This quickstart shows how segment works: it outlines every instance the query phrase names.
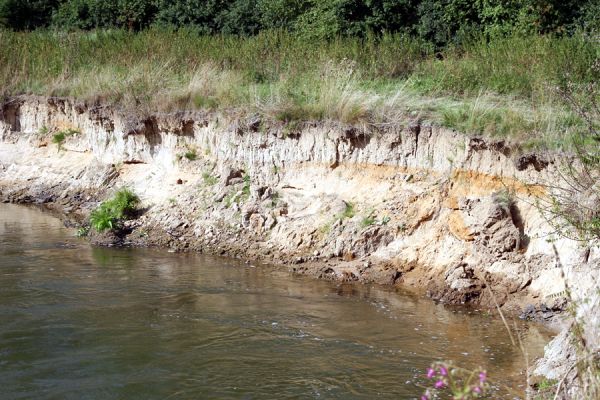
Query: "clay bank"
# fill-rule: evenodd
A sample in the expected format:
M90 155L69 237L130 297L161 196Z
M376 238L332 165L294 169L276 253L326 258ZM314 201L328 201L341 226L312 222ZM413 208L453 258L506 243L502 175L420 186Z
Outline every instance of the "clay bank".
M0 196L4 202L44 204L74 224L85 225L90 212L119 188L128 187L142 198L143 211L116 234L91 234L91 240L100 244L165 247L177 251L199 251L239 257L249 261L282 264L294 272L331 280L397 285L423 292L439 302L494 307L496 302L506 310L531 318L547 319L565 307L565 284L582 297L590 288L600 255L596 247L560 238L536 207L536 199L544 195L544 183L555 179L557 167L551 156L527 153L504 141L472 137L446 129L408 120L404 126L346 126L331 122L268 122L256 117L213 112L158 114L138 118L106 106L87 104L60 98L17 97L3 102L0 118ZM56 132L67 132L58 144L51 141Z

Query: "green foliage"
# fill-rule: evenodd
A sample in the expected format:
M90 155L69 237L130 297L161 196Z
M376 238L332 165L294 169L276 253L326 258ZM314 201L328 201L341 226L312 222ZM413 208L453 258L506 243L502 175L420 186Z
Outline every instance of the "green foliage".
M202 34L253 35L266 30L276 29L292 32L305 39L333 39L343 36L365 37L387 33L405 33L416 34L439 48L460 43L475 32L483 33L488 37L517 33L564 34L581 28L597 33L600 4L598 0L410 0L117 0L108 2L103 0L0 0L0 25L14 30L29 30L50 25L57 30L112 28L139 30L152 26L169 29L183 29Z
M107 102L129 110L167 111L216 107L260 115L264 120L277 119L286 122L281 134L291 136L304 120L334 120L350 124L363 123L392 123L405 120L410 113L462 131L488 135L531 139L561 143L579 122L564 112L564 102L551 90L568 76L579 87L595 81L587 67L600 51L597 43L587 35L579 33L569 36L510 35L480 36L463 41L460 47L450 48L433 53L431 44L407 34L367 34L363 37L339 37L329 40L304 40L291 33L280 31L261 32L252 37L202 36L192 29L174 30L152 28L138 33L121 30L100 30L91 32L61 33L46 31L23 33L0 30L0 41L11 50L11 57L0 56L0 92L4 95L28 94L69 96L83 100Z
M49 25L53 10L58 6L60 0L0 0L0 28L4 27L17 30L31 30L40 27L45 27Z
M338 216L338 219L346 219L353 218L355 214L354 205L353 203L349 202L345 202L345 208L343 212Z
M52 142L56 144L57 144L59 151L62 147L62 145L66 138L66 136L64 132L58 132L58 133L53 135Z
M218 178L208 173L203 173L202 175L204 183L207 186L211 186L215 185L218 181Z
M131 30L140 29L149 25L154 18L156 10L153 0L119 0L108 2L101 0L69 0L61 3L56 12L53 19L53 25L58 28L63 29L86 29L119 27Z
M94 210L90 216L90 221L91 225L96 231L100 232L117 229L120 223L125 219L132 217L135 212L140 201L138 196L128 188L123 188L115 193L115 195L109 200L102 202L99 207Z
M76 236L81 238L82 237L87 237L89 233L89 226L83 226L77 229Z
M62 146L67 137L75 135L81 132L77 131L79 130L70 129L66 129L68 130L64 130L60 131L53 135L52 142L56 144L59 151L62 149ZM46 131L47 133L47 128Z
M376 223L376 217L375 217L373 212L370 212L367 216L362 219L360 223L361 227L364 228L368 227Z
M242 192L241 199L242 201L246 201L250 196L251 181L250 177L247 173L243 178L244 185L242 188Z
M189 149L184 155L185 158L190 161L193 161L197 159L197 153L195 149Z

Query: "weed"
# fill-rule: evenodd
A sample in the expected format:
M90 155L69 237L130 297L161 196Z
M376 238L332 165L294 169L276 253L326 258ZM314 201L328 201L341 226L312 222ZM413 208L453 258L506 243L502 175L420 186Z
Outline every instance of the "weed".
M247 173L243 178L244 185L242 188L242 193L240 197L241 202L242 201L246 201L250 197L251 181L250 177Z
M49 130L46 125L43 125L38 132L39 135L46 135L49 131Z
M96 231L101 232L108 230L115 230L123 220L131 217L136 210L139 203L139 197L128 188L123 188L116 192L114 196L109 200L102 202L99 207L92 211L90 218L91 225Z
M361 220L360 225L363 229L364 228L368 227L376 223L376 219L372 210L368 215Z
M83 226L77 229L76 236L81 238L82 237L87 237L89 233L89 226Z
M330 221L319 228L319 231L324 235L328 235L331 230L332 224Z
M174 205L177 203L176 199L174 198L169 198L168 200L169 204Z
M435 398L439 398L436 392L448 392L452 397L452 399L461 399L465 400L481 398L489 388L489 385L486 371L481 369L474 371L469 371L455 366L449 363L437 362L427 369L426 377L432 381L431 387L427 388L425 392L421 397L422 400L429 400Z
M345 208L343 212L339 215L337 219L342 219L340 220L353 218L355 214L354 205L353 203L349 202L345 202Z
M202 178L203 176L203 181L206 186L214 186L217 182L218 184L218 178L208 173L203 173Z
M197 159L197 154L195 149L189 149L184 155L185 158L190 161L193 161Z
M72 129L68 129L66 130L60 131L53 135L52 142L56 144L59 152L62 148L62 146L67 137L75 135L79 133L81 133L77 130Z
M237 193L231 192L227 194L223 200L223 202L226 208L230 208L235 202L237 197Z

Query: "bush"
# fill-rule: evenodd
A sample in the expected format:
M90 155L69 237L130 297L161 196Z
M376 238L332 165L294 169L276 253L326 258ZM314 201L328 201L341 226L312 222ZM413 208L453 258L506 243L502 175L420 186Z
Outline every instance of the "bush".
M113 230L117 229L122 221L132 217L135 212L140 201L138 196L129 189L123 188L116 193L112 199L102 202L99 207L94 210L91 214L90 219L91 226L98 232L102 232L108 229Z

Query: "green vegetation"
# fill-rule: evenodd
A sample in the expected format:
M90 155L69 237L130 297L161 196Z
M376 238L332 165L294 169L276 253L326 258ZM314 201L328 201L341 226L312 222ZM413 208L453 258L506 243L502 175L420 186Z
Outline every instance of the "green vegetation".
M249 175L245 174L243 177L244 186L242 188L240 199L243 203L249 199L251 192L250 194L251 184L251 179Z
M598 12L600 0L519 0L513 1L409 0L121 0L109 3L98 0L0 0L0 33L0 40L9 52L0 53L0 95L32 94L74 97L83 100L108 102L139 113L193 109L230 109L285 122L283 136L291 134L302 120L332 120L355 124L405 123L407 119L429 120L466 133L518 139L531 145L562 146L585 124L554 89L571 81L577 92L600 77L590 66L600 57ZM193 151L183 156L194 159Z
M197 159L197 153L195 149L188 149L184 155L185 158L190 161L193 161Z
M368 215L363 218L360 223L361 227L364 228L368 227L376 223L376 218L374 215L374 211L371 211Z
M345 202L345 207L344 211L336 218L341 220L349 218L347 219L353 218L355 214L354 205L353 203L349 202Z
M98 0L0 0L0 25L18 30L29 30L41 27L64 30L117 28L135 30L156 27L167 29L187 28L201 34L253 35L266 30L285 30L305 39L335 38L339 36L366 36L382 32L398 32L409 33L438 46L455 44L475 30L489 36L512 32L527 33L564 33L578 29L595 30L599 24L597 17L600 6L598 0L516 0L512 1L418 0L120 0L109 2Z
M83 237L87 237L89 233L89 226L83 226L79 228L78 228L76 233L76 237L82 238Z
M218 184L218 178L206 172L202 174L202 175L204 183L207 186L214 186L217 182Z
M70 129L66 129L68 130L64 130L60 131L53 135L52 142L56 144L59 152L62 148L62 146L67 137L75 135L79 133L79 131L78 130ZM45 128L45 132L47 132L47 127L46 129L44 126L40 132L44 130L44 128Z
M167 111L203 107L208 103L196 101L201 96L215 106L260 114L268 118L282 120L294 127L294 121L328 119L351 123L393 123L415 118L427 119L469 133L529 139L544 143L562 143L561 138L578 129L580 122L553 89L568 76L579 87L599 78L589 67L600 54L600 45L583 34L562 37L513 35L489 39L471 39L460 46L433 52L429 43L401 34L307 41L285 32L263 32L253 37L201 36L188 30L168 31L154 29L142 32L110 31L59 33L36 31L28 33L0 31L0 39L11 55L0 56L0 85L4 96L26 93L44 95L71 96L85 100L110 102L135 112Z
M137 195L129 189L123 188L116 192L114 196L109 200L102 202L99 207L92 212L90 216L90 222L92 227L98 232L102 232L108 229L111 230L117 229L120 223L124 220L131 217L135 212L140 201Z

